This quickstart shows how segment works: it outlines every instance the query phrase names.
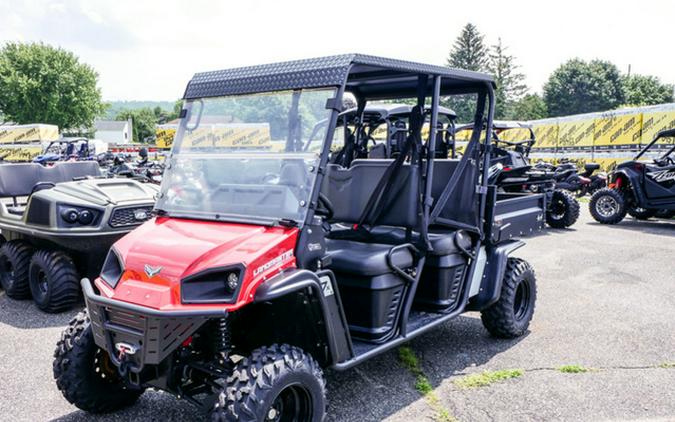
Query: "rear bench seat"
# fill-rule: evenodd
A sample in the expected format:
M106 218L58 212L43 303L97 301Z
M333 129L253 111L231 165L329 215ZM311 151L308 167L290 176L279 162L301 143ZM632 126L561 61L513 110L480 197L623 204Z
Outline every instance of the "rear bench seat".
M0 198L15 198L15 205L7 207L8 212L15 215L22 215L26 207L17 203L16 198L30 196L37 185L42 183L53 184L70 181L76 178L101 176L100 169L98 163L93 161L82 161L78 162L57 162L53 167L46 167L36 163L26 163L6 164L0 165Z

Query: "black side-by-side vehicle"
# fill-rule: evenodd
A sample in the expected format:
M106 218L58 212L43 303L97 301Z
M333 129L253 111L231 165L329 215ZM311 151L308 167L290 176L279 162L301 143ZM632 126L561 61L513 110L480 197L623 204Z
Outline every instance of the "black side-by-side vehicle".
M619 164L609 177L609 187L596 192L591 198L589 205L591 214L595 220L603 224L616 224L622 221L627 213L639 220L645 220L655 216L670 218L675 214L675 143L665 144L658 143L665 138L675 138L675 129L669 129L659 132L653 140L632 160ZM654 152L658 155L650 161L644 161L646 155Z

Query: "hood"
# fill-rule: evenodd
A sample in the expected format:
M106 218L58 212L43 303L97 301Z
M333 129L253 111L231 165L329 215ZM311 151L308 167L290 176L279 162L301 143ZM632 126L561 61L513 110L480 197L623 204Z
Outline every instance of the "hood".
M113 294L113 298L156 308L166 309L180 307L180 282L184 278L207 270L242 264L245 268L239 298L247 298L253 289L252 283L259 281L280 269L296 265L292 254L298 229L160 217L147 222L118 241L114 246L123 261L124 273ZM153 270L160 272L149 276L146 266ZM274 261L274 265L265 265ZM279 260L280 255L286 259Z
M89 179L78 181L59 183L53 188L53 192L58 193L72 197L74 201L85 201L102 206L106 206L110 204L117 205L122 205L126 203L144 201L154 204L159 190L155 184L140 183L131 179L119 178L121 179Z

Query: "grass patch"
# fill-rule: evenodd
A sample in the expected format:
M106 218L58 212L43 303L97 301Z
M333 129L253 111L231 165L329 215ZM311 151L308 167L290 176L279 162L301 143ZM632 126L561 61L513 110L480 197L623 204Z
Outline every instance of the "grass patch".
M457 422L457 419L452 416L447 409L442 406L429 380L424 373L421 368L417 357L411 348L403 346L399 350L399 359L403 366L415 376L415 388L426 400L435 413L433 417L436 422Z
M590 197L586 196L582 196L584 197L578 197L577 199L579 202L588 203L590 202Z
M559 367L558 370L563 373L585 373L589 371L589 369L578 365L566 365Z
M454 381L455 385L461 388L475 388L488 386L494 383L513 378L517 378L523 375L524 371L520 369L506 369L508 370L490 371L486 371L479 373L471 374Z
M666 362L659 365L660 368L668 369L675 368L675 362Z

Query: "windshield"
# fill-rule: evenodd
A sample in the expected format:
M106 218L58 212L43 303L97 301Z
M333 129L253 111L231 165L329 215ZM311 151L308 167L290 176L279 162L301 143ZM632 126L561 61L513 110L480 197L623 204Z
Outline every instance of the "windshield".
M192 100L186 103L187 114L178 129L156 207L170 215L228 221L263 223L274 223L284 219L303 224L316 177L320 156L325 140L325 126L318 134L312 132L318 122L328 118L331 111L326 108L327 100L334 97L336 89L289 91ZM307 145L311 133L314 140L311 145Z

